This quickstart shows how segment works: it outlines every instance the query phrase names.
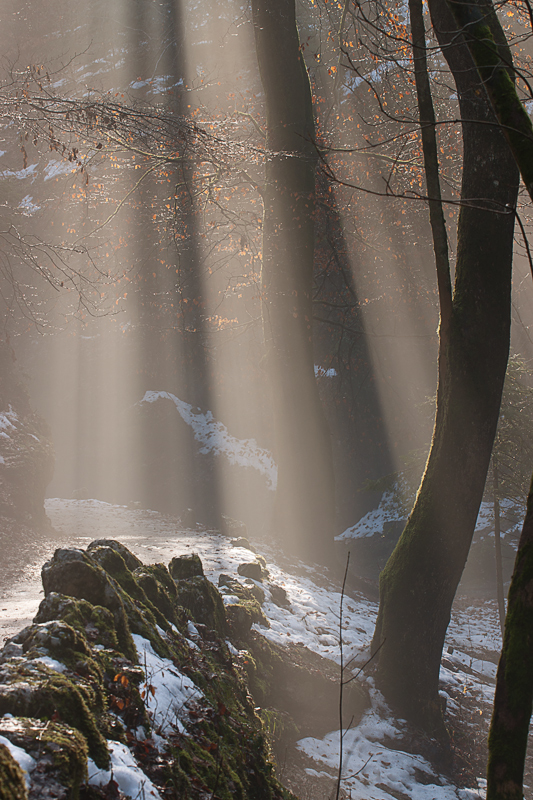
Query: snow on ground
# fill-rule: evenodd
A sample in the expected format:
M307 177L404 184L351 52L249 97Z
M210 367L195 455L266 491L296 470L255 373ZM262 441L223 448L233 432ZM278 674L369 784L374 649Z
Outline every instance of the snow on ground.
M163 658L157 655L148 640L137 634L131 634L137 650L139 664L143 667L145 674L145 680L139 687L154 728L157 733L165 733L177 730L182 733L186 731L182 721L188 717L188 703L202 698L203 694L195 685L192 680L180 672L169 659Z
M117 783L120 790L126 797L135 800L163 800L157 789L136 763L127 746L118 742L108 742L111 759L111 767L108 771L99 769L92 759L88 758L88 781L90 785L106 787L112 779Z
M275 490L277 482L277 467L270 453L259 447L254 439L238 439L232 436L221 422L216 421L210 411L202 413L169 392L155 391L147 391L141 401L151 403L161 399L170 399L175 405L181 417L192 428L195 438L203 445L199 452L206 453L212 452L226 456L231 464L254 468L266 477L270 490Z
M221 572L243 581L237 573L238 564L255 560L255 554L217 533L181 529L178 519L150 511L111 505L97 500L71 500L53 499L46 502L47 512L58 533L55 540L49 542L50 556L55 546L85 546L96 538L113 538L121 541L146 563L169 562L173 556L195 552L199 554L207 577L216 585ZM416 800L465 800L484 796L476 791L455 787L434 772L430 764L422 757L401 751L402 721L394 719L368 676L363 675L373 702L357 727L345 734L343 744L343 788L355 800L392 800L402 793ZM274 549L254 543L266 557L269 576L262 584L266 597L263 609L270 622L270 628L258 628L263 635L279 644L298 643L339 664L339 613L341 598L339 587L300 561L282 567ZM486 603L454 609L446 643L441 673L442 693L452 714L458 710L461 697L473 699L484 715L488 715L494 687L495 653L501 647L496 604ZM148 667L147 685L158 685L155 695L160 703L152 709L156 724L182 724L188 702L200 691L171 664L164 663L142 637L135 637L141 660ZM377 604L354 592L343 599L343 637L346 661L354 657L354 664L362 665L366 660L377 612ZM310 776L327 774L333 782L340 759L339 731L318 739L309 737L298 742L301 752L313 759L306 768ZM156 798L148 782L144 786L128 751L119 745L113 753L115 778L126 795L135 788L130 797ZM25 599L33 598L33 614L38 604L40 589L38 575L42 560L42 547L39 562L25 567ZM287 594L290 605L281 608L272 601L269 585L281 586ZM161 699L164 686L169 690L169 704L178 702L172 719L160 717L164 704ZM18 631L28 620L12 617ZM15 598L19 587L16 581L7 594ZM104 773L93 772L93 781L104 780ZM4 593L2 607L10 600ZM126 777L129 769L133 770L134 777ZM121 785L118 774L125 776Z
M384 533L385 524L389 522L403 522L407 521L402 509L398 493L393 491L384 491L378 507L368 512L354 525L348 528L336 537L337 541L368 537L376 534L380 535ZM505 498L500 501L500 509L502 521L502 538L508 537L511 545L520 532L525 514L525 504ZM483 501L480 507L476 524L475 534L481 541L486 534L494 536L494 513L492 503Z
M383 534L385 523L401 519L400 508L399 502L393 492L388 491L383 493L378 507L365 514L356 524L348 528L336 537L336 540L340 541L348 539L368 537L376 534Z
M423 758L383 744L382 740L393 741L401 736L401 724L387 713L387 709L381 701L379 694L375 692L372 709L366 712L357 727L346 731L343 738L343 748L345 763L343 786L344 791L357 800L387 800L400 794L415 800L466 800L466 795L441 779L433 770L430 764ZM310 738L302 739L298 744L302 752L329 768L333 772L338 769L340 744L338 732L331 732L321 740Z
M11 406L9 406L9 410L0 414L0 437L5 438L10 438L8 431L16 429L16 424L18 420L17 414L13 411Z

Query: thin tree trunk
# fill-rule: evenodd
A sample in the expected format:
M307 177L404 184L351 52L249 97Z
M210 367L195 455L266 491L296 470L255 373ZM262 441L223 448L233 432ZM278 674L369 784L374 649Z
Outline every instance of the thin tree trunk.
M489 752L487 779L487 800L523 800L523 777L533 699L533 479L527 499L527 509L510 587L503 645L497 673L494 707L488 740Z
M274 533L283 539L284 546L309 557L321 560L331 557L334 516L334 479L330 437L318 394L314 371L312 339L312 298L314 249L315 175L317 156L314 140L314 119L309 79L299 46L294 0L252 0L257 56L267 107L267 157L264 199L262 285L264 332L272 394L278 468L278 484L275 503Z
M503 641L505 618L505 605L503 579L501 541L501 525L499 495L499 478L497 458L493 452L492 461L493 483L493 506L495 541L495 556L498 608L500 625Z
M416 87L424 158L424 164L435 259L440 312L439 341L439 358L440 370L445 369L444 360L452 311L452 294L447 234L443 208L439 172L438 149L436 131L436 121L427 64L426 38L422 0L409 0L412 44Z
M463 121L463 159L462 206L459 220L455 286L446 355L448 374L444 387L438 389L435 426L429 458L415 504L402 536L380 578L380 607L373 642L374 653L380 647L377 679L386 697L400 713L432 733L445 736L438 691L440 659L455 593L466 561L485 484L497 422L509 349L511 273L515 202L519 180L513 159L496 124L489 102L468 51L443 0L430 0L430 9L441 47L455 77Z

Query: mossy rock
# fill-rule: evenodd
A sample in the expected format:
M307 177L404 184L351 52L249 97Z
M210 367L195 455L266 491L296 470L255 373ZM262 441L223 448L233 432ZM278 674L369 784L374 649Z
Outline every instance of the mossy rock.
M145 605L149 605L149 601L144 592L138 585L131 570L127 566L122 554L115 549L111 547L101 545L95 548L92 542L89 546L88 552L92 560L102 567L108 575L115 579L121 588L132 598L137 599Z
M41 623L53 620L62 620L85 636L86 640L92 644L97 644L109 649L117 650L119 645L115 629L113 614L107 609L101 606L94 606L86 600L80 600L53 592L51 593L41 601L34 623Z
M101 668L93 657L92 652L85 639L80 633L63 621L54 620L49 622L30 625L14 637L11 641L22 645L23 653L30 661L37 658L48 657L60 663L72 673L89 706L97 713L102 713L104 709L104 694L102 689L103 675Z
M219 587L228 589L230 593L238 598L238 603L230 602L225 607L226 615L230 628L231 636L237 641L246 641L253 624L257 624L269 628L270 624L261 607L265 599L265 592L252 581L244 585L234 578L222 573L219 577Z
M238 574L245 577L262 582L263 576L263 570L261 564L257 561L255 562L249 562L240 564L237 569Z
M11 714L15 716L33 717L48 722L56 719L78 730L86 738L90 755L98 766L107 769L109 762L109 755L105 739L98 729L93 711L89 710L87 685L76 682L36 661L24 661L16 659L0 665L0 715Z
M203 565L198 554L192 553L194 554L175 557L173 557L169 565L169 571L173 579L176 581L193 578L199 576L204 577Z
M86 553L75 549L58 549L51 560L45 563L42 569L42 579L45 596L53 592L88 601L92 606L103 606L113 614L118 644L124 655L132 661L136 661L137 655L133 642L119 585Z
M219 587L227 587L235 595L240 599L244 601L250 602L254 600L260 605L264 604L265 598L265 593L263 589L255 584L252 580L244 584L232 577L224 573L220 573L218 581Z
M161 613L168 624L172 624L184 635L187 631L187 619L182 608L177 604L177 591L176 586L166 566L162 564L145 565L136 569L134 575L137 582L154 607Z
M227 635L227 623L223 601L218 591L209 580L202 576L198 575L187 579L180 579L177 583L177 603L189 612L193 621L205 625L210 628L223 638Z
M85 738L75 729L64 725L51 722L43 722L35 719L15 717L6 719L0 719L0 734L16 746L26 751L36 762L36 766L31 775L31 786L32 796L38 797L42 796L60 798L67 800L78 800L81 786L87 781L87 761L88 753Z
M203 726L202 732L193 737L183 737L178 745L171 748L168 763L167 782L174 786L177 796L185 798L197 798L215 796L221 800L286 800L294 797L277 782L269 756L268 745L256 718L253 723L244 723L228 714L224 707L219 708L219 712Z
M101 547L107 547L117 552L123 559L127 568L132 572L136 569L143 566L142 562L123 544L113 539L98 539L100 540L95 540L88 545L87 550L90 554L94 550Z
M275 800L288 797L273 774L264 727L256 713L244 677L244 667L236 667L224 641L228 628L223 601L217 589L206 579L198 556L175 561L174 577L163 565L139 566L124 547L101 540L87 552L59 550L42 570L46 595L34 623L13 640L0 657L0 712L32 718L32 725L70 727L98 766L108 768L109 757L105 737L127 743L141 759L146 745L127 733L143 725L150 742L149 719L141 695L146 677L137 662L131 631L146 637L160 656L171 659L175 667L191 678L204 694L184 717L185 734L172 733L166 740L171 749L164 759L146 760L147 774L159 788L172 786L177 795L192 800L214 795L221 800ZM255 584L243 585L238 582L240 614L261 613L262 592ZM254 676L262 673L266 696L277 677L270 654L268 670L255 666ZM194 648L184 636L189 618L197 624L200 634ZM64 673L50 669L40 659L47 656L66 665ZM99 790L84 787L82 797L97 796ZM175 578L188 570L190 577ZM163 616L166 628L157 621ZM64 790L75 792L74 785Z
M255 601L249 602L243 601L238 603L230 603L225 606L225 610L231 633L233 637L237 641L245 641L249 634L253 625L258 624L264 627L271 627L259 604Z
M158 631L158 627L164 631L170 630L171 623L153 604L134 575L126 565L124 558L115 548L105 546L91 547L90 554L91 558L118 584L117 588L128 620L130 631L138 634L149 640L158 654L164 657L169 657L168 647ZM123 545L123 550L129 551Z
M24 775L17 761L14 759L6 745L0 743L0 797L4 800L28 800L28 795Z

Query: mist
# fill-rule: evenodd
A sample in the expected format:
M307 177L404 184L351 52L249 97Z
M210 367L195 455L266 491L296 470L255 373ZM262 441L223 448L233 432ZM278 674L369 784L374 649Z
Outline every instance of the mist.
M399 715L439 739L444 729L437 701L440 657L455 593L489 603L498 596L501 625L531 470L528 411L532 381L531 209L514 166L497 168L504 137L472 145L483 124L500 135L474 66L459 70L438 3L423 11L424 55L435 119L423 122L408 3L192 1L70 3L4 1L0 53L0 168L4 190L0 213L0 515L3 521L4 588L30 564L32 548L45 558L57 547L86 547L91 525L113 525L115 533L97 528L93 538L142 539L142 547L167 547L166 527L200 537L221 535L303 569L318 570L342 590L381 604L371 644L378 684ZM396 614L412 622L448 568L451 576L435 594L447 609L428 623L437 657L411 646L412 660L433 666L428 680L406 666L422 687L420 704L387 661L395 629L404 642L404 629L384 607L417 524L431 542L409 553L424 586L413 601L417 577L403 580ZM426 129L432 129L443 234L447 247L450 320L435 268L435 197L430 197ZM529 21L519 16L503 21L513 57L529 70ZM486 510L497 501L508 511L501 531L508 561L496 576L486 542L499 527ZM501 307L483 294L483 268L491 285L508 273ZM494 456L521 464L520 475L510 467L496 498ZM473 165L484 158L496 177L488 190ZM514 405L528 422L523 437L509 423ZM470 361L460 355L485 340L486 351ZM9 605L8 635L19 618Z

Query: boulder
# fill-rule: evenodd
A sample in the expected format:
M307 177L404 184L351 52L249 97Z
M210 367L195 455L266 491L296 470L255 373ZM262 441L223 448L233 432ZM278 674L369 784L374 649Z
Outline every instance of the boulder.
M198 554L192 554L172 558L169 567L170 574L175 581L186 579L198 576L204 577L203 567Z
M226 616L233 636L237 641L245 641L254 623L267 628L271 626L261 607L265 599L265 592L253 582L249 585L243 585L237 580L222 573L219 577L219 587L238 599L238 602L229 602L225 607Z
M257 581L262 581L263 577L263 571L260 563L256 561L257 562L251 562L243 563L239 565L237 570L239 575L250 578Z

